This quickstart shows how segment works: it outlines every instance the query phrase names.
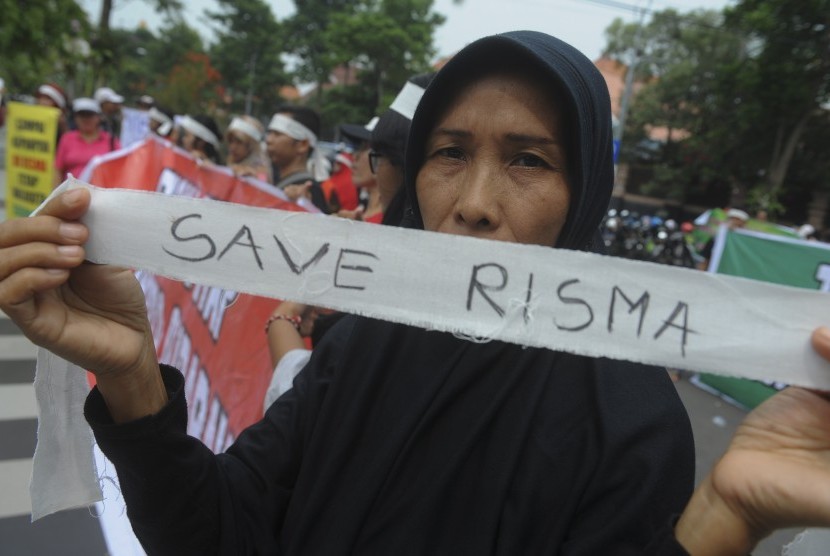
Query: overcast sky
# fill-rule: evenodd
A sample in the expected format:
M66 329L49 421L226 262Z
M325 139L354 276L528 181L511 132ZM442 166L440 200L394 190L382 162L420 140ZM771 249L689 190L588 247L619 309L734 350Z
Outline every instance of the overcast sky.
M643 8L649 5L649 0L466 0L458 7L450 0L436 0L433 10L446 16L446 23L436 31L435 42L439 57L452 54L470 42L483 36L505 31L524 29L543 31L556 36L575 46L592 59L598 58L604 45L604 30L617 16L631 22L638 19L637 11L617 6ZM143 20L153 30L160 25L161 19L152 7L152 0L114 0L115 8L111 21L114 27L134 28ZM217 9L216 0L186 0L185 16L189 24L197 29L209 41L212 33L203 15L204 9ZM651 9L656 11L671 7L684 12L702 8L718 9L735 2L728 0L651 0ZM293 12L293 2L289 0L269 0L277 19L283 19ZM79 0L91 16L92 21L98 23L101 0Z

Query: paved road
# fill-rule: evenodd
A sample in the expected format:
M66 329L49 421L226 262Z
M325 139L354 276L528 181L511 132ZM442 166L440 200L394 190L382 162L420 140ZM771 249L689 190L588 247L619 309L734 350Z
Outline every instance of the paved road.
M0 313L0 494L0 554L11 556L75 556L107 555L107 551L99 522L87 509L64 512L44 518L32 525L30 517L31 507L28 489L36 440L37 413L33 386L35 359L35 349L4 314Z

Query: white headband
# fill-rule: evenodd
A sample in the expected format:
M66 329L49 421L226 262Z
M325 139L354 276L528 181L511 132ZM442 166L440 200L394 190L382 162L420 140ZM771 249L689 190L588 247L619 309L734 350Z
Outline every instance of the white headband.
M155 107L149 108L148 114L149 118L159 123L164 124L171 124L173 123L172 119L162 112Z
M317 137L311 130L301 123L288 116L278 113L273 116L267 129L286 134L296 140L308 140L311 147L316 146L317 141Z
M54 87L45 83L38 88L38 93L47 96L55 102L59 108L64 109L66 106L66 99L63 94Z
M219 139L211 130L188 115L184 115L181 119L179 123L180 126L194 135L210 144L218 149L219 147Z
M397 96L390 106L390 109L402 115L408 119L412 120L420 100L424 93L425 89L411 82L407 82Z
M317 142L317 136L309 129L304 125L290 117L278 113L273 116L268 126L268 130L282 133L296 140L307 140L312 148L316 146ZM330 164L321 149L315 148L311 157L308 162L309 170L316 181L323 181L329 177Z
M249 122L237 117L232 119L227 131L238 131L248 136L257 142L262 141L262 134L254 125Z

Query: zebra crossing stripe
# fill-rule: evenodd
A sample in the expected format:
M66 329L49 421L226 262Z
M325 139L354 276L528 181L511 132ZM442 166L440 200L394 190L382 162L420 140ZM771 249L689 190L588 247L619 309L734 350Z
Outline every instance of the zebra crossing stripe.
M37 347L32 344L28 339L21 335L0 335L0 362L14 360L36 360L37 356Z
M27 419L34 419L38 417L34 386L31 384L17 384L15 385L6 385L0 388L0 421Z
M29 493L29 482L32 474L33 460L29 458L0 461L0 475L3 479L3 494L0 498L0 519L10 517L23 515L31 513L31 503Z

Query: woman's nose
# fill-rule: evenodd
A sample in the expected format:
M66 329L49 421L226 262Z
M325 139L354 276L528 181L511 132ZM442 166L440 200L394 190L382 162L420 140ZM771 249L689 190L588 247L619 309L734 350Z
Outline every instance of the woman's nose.
M498 185L497 171L485 168L472 168L467 173L457 199L454 217L456 224L473 231L492 231L498 228L500 221L498 214L497 193L496 189Z

